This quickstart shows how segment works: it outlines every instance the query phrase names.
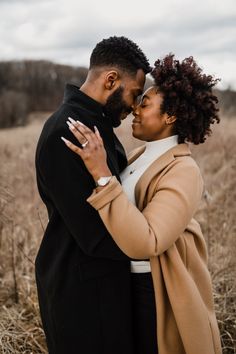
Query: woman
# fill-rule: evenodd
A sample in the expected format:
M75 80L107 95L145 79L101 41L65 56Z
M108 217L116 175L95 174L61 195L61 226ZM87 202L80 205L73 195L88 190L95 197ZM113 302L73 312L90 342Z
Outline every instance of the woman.
M88 170L98 185L87 201L98 211L109 232L117 244L130 258L145 261L140 263L141 271L137 271L139 264L133 262L135 291L137 305L134 310L136 318L135 341L143 344L137 345L136 353L183 354L221 354L220 337L214 310L211 281L207 266L206 245L199 225L193 217L200 201L203 189L203 181L198 167L192 158L188 143L201 144L211 132L210 125L218 121L217 99L212 92L212 87L218 82L210 76L204 75L191 56L179 63L171 53L162 60L157 60L152 73L155 85L147 90L142 97L141 103L134 108L133 136L141 140L146 141L146 145L134 151L129 158L129 166L121 174L122 185L112 176L106 161L106 154L101 137L95 126L95 133L81 123L72 121L68 122L69 128L81 144L82 149L63 138L67 146L82 158ZM145 301L155 302L144 313L139 309L143 306L136 293L144 290ZM146 337L145 342L140 337ZM147 346L140 349L140 345Z

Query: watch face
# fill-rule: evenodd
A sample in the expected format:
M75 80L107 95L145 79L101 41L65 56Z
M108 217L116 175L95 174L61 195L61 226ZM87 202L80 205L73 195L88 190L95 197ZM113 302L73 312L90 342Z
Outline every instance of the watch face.
M98 181L97 182L98 186L104 186L110 181L111 177L112 176L107 176L109 177L100 177Z

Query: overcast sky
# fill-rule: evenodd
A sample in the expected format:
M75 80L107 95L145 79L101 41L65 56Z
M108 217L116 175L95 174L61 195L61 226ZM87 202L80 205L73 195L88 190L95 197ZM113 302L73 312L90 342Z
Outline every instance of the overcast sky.
M0 60L23 59L47 59L61 63L88 66L89 56L96 42L111 35L124 35L135 41L143 50L150 60L151 64L158 58L170 52L175 53L178 58L182 59L187 56L193 55L203 69L208 73L222 78L221 88L230 85L236 90L236 0L135 0L94 0L0 0L0 14L1 18L0 31Z

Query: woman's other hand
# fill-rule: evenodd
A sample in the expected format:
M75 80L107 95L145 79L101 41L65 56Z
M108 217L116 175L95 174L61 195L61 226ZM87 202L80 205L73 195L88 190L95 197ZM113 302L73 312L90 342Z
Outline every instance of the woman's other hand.
M103 141L98 130L96 126L94 127L95 131L94 132L82 123L74 120L69 117L67 123L70 130L75 137L82 146L82 148L78 147L68 140L63 137L60 138L66 143L67 147L80 156L89 172L96 182L100 177L106 176L110 176L112 175L107 164L107 156L106 151L104 147Z

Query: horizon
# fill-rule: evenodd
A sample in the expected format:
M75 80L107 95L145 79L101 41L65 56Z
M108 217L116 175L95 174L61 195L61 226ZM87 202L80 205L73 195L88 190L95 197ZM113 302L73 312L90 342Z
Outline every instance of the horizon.
M46 62L50 63L54 65L58 65L71 67L76 69L80 68L89 70L88 69L88 66L84 65L79 65L79 66L71 64L60 63L52 60L44 59L33 59L27 58L29 59L20 59L4 60L0 60L0 64L5 63L14 63L33 62ZM236 86L234 87L233 88L230 84L226 87L219 87L219 84L217 84L215 88L220 91L229 91L236 92ZM146 77L152 80L150 74L147 74Z

